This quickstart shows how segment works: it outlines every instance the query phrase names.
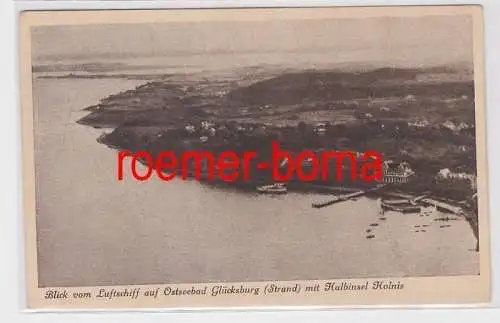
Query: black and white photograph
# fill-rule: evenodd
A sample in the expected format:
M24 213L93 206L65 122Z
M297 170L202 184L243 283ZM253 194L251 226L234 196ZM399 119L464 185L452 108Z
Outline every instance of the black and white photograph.
M484 126L481 11L477 6L420 7L169 10L154 12L25 12L22 17L22 71L25 201L27 236L28 277L32 278L38 306L73 306L77 302L96 302L102 308L125 298L145 308L145 297L167 308L177 301L218 306L262 304L340 304L345 296L350 305L408 303L446 301L457 302L488 301L489 245ZM471 280L461 293L449 287L461 278ZM440 279L449 283L438 293ZM356 303L356 293L367 293Z

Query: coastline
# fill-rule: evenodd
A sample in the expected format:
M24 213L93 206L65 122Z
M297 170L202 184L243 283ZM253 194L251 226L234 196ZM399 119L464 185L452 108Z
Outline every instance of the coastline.
M228 150L239 151L244 142L246 149L257 151L264 161L269 153L263 149L270 140L278 140L293 153L308 146L313 149L331 147L327 139L334 140L334 150L354 150L373 149L386 152L384 157L398 161L409 160L417 173L417 178L404 185L394 185L377 194L381 196L411 199L424 194L441 203L448 203L451 209L463 206L474 193L471 189L451 183L436 183L434 178L437 171L451 165L475 174L475 158L467 152L475 149L474 128L466 129L459 133L450 131L439 124L431 125L427 128L411 128L402 121L413 116L394 118L394 111L385 116L380 111L371 119L355 113L354 120L326 126L326 136L318 136L311 124L290 120L290 112L306 113L332 109L319 103L309 107L290 105L289 99L284 103L286 124L273 117L274 125L266 120L273 114L267 111L266 105L255 106L255 102L245 109L248 115L256 117L251 122L239 115L240 106L249 103L249 93L261 99L272 99L276 107L281 99L271 97L266 83L278 81L293 87L295 83L286 83L289 77L292 81L305 75L326 78L326 82L339 78L361 87L365 86L365 76L382 78L381 91L394 98L403 89L390 79L400 72L402 79L424 72L400 69L386 69L382 68L360 74L329 72L323 74L307 71L303 73L287 74L268 80L256 80L252 85L231 85L213 80L199 85L192 79L188 81L170 80L149 82L130 90L108 96L98 103L85 109L90 113L76 122L97 128L115 128L112 132L99 137L98 142L114 149L126 149L132 151L147 150L155 154L162 150L181 151L207 150L213 152ZM372 111L370 100L355 97L360 93L344 89L349 94L334 98L338 109L333 110L333 114L353 113L351 101L362 111ZM352 192L360 189L356 186L328 184L322 187L307 183L293 183L293 190L308 192L319 190L335 193ZM254 190L256 186L268 184L272 182L264 172L248 183L231 183L202 181L205 185L233 187L245 190ZM425 102L437 105L444 100L442 96L458 84L433 82L433 87L439 87L444 91L439 98L408 101L400 99L407 107L418 106ZM473 96L467 94L453 104L465 105L458 111L465 122L472 120L466 107ZM407 152L398 141L406 136L418 144L418 154ZM217 129L214 138L209 132L210 128L186 134L185 125L203 127L204 122ZM462 91L468 92L474 86L465 80L458 83ZM467 208L465 216L471 224L476 212L474 208ZM209 139L207 144L199 141L204 135ZM426 92L431 88L423 86L418 91ZM392 103L381 101L384 109ZM212 95L221 91L227 93L223 96ZM284 95L277 91L276 95L280 98ZM435 116L438 123L443 116ZM453 145L446 139L451 136ZM440 152L443 156L436 155L433 151ZM432 154L421 153L432 150Z
M299 264L318 264L312 271L300 265L292 266L280 257L274 263L285 268L280 277L290 280L315 276L342 278L347 274L356 277L362 277L405 273L410 276L449 275L476 275L478 254L470 251L474 244L472 235L466 221L433 222L434 217L406 216L390 211L385 222L377 219L374 199L365 198L320 209L311 209L311 203L328 195L294 193L277 196L267 196L256 193L254 186L241 195L235 187L213 188L212 183L162 183L158 181L139 183L129 180L119 184L114 173L117 152L95 141L102 131L78 125L70 128L63 122L58 129L60 135L47 137L52 148L45 149L47 162L39 166L44 173L40 186L46 193L39 211L40 278L41 283L80 286L96 280L103 285L137 283L162 283L168 278L180 282L190 282L196 279L225 279L238 280L249 272L252 280L275 279L273 268L253 259L270 259L276 250L286 254ZM51 107L54 114L63 118L47 116L45 120L65 120L66 109L78 111L106 96L107 83L100 83L89 80L56 82L43 80L37 90L45 95L36 103L43 107ZM65 179L70 175L62 172L53 173L54 166L62 169L73 162L76 169L71 178L88 188L86 193ZM79 150L69 150L56 156L51 152L59 149L62 135ZM388 263L363 269L356 265L361 260L368 261L388 257ZM199 254L215 256L216 262L203 274L196 270L206 265L206 259ZM106 228L111 234L95 239L95 226ZM414 225L430 225L427 233L414 233ZM118 88L133 88L135 84L106 81ZM80 246L79 252L62 248L70 241ZM251 255L243 259L242 264L230 260L241 254ZM124 236L128 236L122 249L117 247L116 241ZM58 124L44 122L51 134ZM372 229L376 239L367 239L366 229ZM395 251L384 241L398 241ZM117 149L125 149L124 142L114 141ZM144 253L154 242L156 253ZM429 261L433 264L447 263L445 267L424 265ZM76 202L82 207L67 213ZM193 237L194 241L186 245L185 236ZM49 200L50 196L65 196L60 200ZM69 97L78 103L68 107ZM56 264L50 260L55 256L62 260ZM224 250L223 253L210 254L210 250ZM83 163L84 156L97 156ZM451 224L450 228L440 228L441 224ZM185 260L187 255L193 260L189 264ZM346 259L341 266L336 259ZM369 226L376 221L380 227ZM140 272L141 276L134 276L132 272ZM130 263L130 256L137 260ZM245 244L238 243L243 237ZM296 237L307 237L302 241Z

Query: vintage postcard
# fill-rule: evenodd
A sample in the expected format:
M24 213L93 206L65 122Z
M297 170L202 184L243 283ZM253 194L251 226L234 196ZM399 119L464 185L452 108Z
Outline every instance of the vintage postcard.
M23 132L24 218L26 237L27 301L29 309L167 308L176 309L271 307L405 306L447 304L484 305L490 303L490 271L487 166L486 158L482 11L480 6L397 6L391 7L361 7L21 12L20 20L20 68Z

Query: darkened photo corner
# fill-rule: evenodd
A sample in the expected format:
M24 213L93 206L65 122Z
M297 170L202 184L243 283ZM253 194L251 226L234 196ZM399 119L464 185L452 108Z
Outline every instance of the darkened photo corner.
M267 19L176 21L39 25L30 28L36 199L36 255L38 287L63 287L386 278L480 276L480 263L480 236L486 228L479 229L476 125L485 120L476 120L473 14L443 14L399 15L387 10L387 15ZM226 152L255 154L245 167L248 176L224 180L210 173L222 174L218 166L211 170L209 154L216 156ZM208 155L177 165L179 173L158 171L150 164L167 151L178 156L201 151ZM373 161L362 156L373 151L380 157L377 180L367 181L356 178ZM307 153L309 157L294 160L295 173L283 180L292 159L280 158L273 169L269 166L275 155L278 143L280 156ZM317 161L330 152L350 152L349 157Z

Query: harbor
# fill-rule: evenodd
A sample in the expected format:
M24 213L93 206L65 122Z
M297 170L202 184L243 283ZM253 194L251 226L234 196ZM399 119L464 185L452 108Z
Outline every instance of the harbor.
M390 210L402 213L416 213L420 212L422 208L430 206L436 208L439 212L450 213L457 215L464 215L464 211L461 207L452 205L448 203L422 195L417 197L409 196L409 199L381 199L381 207L386 210ZM335 196L331 200L320 202L312 202L312 208L320 208L359 197L371 193L377 194L377 191L385 187L385 185L369 190L361 190L357 192L344 195ZM379 195L385 195L384 193Z
M342 187L312 184L307 184L303 183L302 188L315 189L336 194L327 200L312 202L311 207L317 209L322 208L361 197L369 194L384 197L383 199L380 199L380 207L384 209L404 213L418 213L426 207L432 207L441 212L466 216L462 207L436 199L425 194L417 196L398 192L394 192L387 190L391 184L380 184L372 188L366 189L357 189ZM284 183L275 183L273 184L260 186L256 188L257 192L268 194L286 194L289 190L288 186Z

